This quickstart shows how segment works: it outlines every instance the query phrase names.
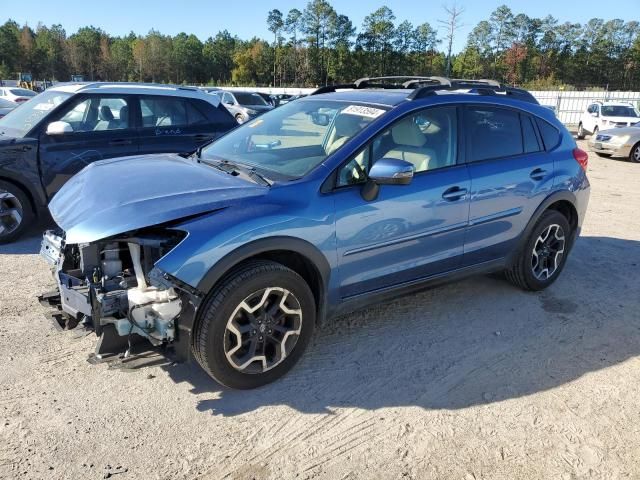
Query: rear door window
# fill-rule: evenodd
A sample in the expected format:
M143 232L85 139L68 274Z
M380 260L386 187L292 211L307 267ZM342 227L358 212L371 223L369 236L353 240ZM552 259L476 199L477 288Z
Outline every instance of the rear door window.
M511 110L494 107L477 106L467 108L465 116L465 125L467 160L473 162L514 156L523 154L524 150L523 137L520 124L519 114Z
M142 117L142 127L164 127L187 126L187 108L183 99L175 97L165 97L141 97L140 101L140 105Z

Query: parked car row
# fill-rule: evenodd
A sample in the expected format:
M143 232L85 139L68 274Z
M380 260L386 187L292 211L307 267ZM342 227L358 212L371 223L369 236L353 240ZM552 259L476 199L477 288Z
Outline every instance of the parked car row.
M80 323L94 328L99 338L96 353L98 360L129 352L134 338L172 349L180 358L193 358L217 381L232 388L253 388L273 381L290 370L303 353L318 322L368 304L469 274L502 271L512 283L526 290L542 290L558 279L580 230L588 202L587 154L578 148L572 136L550 110L541 106L528 92L489 81L452 80L436 77L386 77L361 79L343 87L323 87L307 97L273 109L258 93L214 91L208 93L176 87L97 85L52 88L0 121L0 127L13 181L21 179L23 187L5 181L2 212L15 211L18 205L50 203L48 208L59 229L45 233L41 252L51 265L58 288L40 298L67 329ZM148 150L147 142L159 153L92 162L98 158ZM195 148L224 129L231 131L203 148Z
M636 163L640 163L640 111L634 106L627 102L593 102L583 113L580 118L577 137L582 140L586 135L590 135L589 145L591 150L601 157L622 157Z

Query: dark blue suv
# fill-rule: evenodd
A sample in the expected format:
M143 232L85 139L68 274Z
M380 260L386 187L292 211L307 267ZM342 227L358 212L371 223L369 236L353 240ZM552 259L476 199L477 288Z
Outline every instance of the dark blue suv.
M62 326L92 325L100 337L96 352L100 359L131 350L141 337L197 361L216 381L233 388L251 388L273 381L291 368L304 351L318 321L440 282L472 274L504 271L511 282L526 290L543 290L558 278L581 228L588 202L587 157L561 123L526 92L490 82L455 81L441 78L385 77L324 89L306 98L294 101L239 127L186 159L177 155L154 155L152 169L146 156L92 163L65 185L50 203L50 211L61 230L46 232L41 253L53 264L58 288L41 299L58 307L55 314Z

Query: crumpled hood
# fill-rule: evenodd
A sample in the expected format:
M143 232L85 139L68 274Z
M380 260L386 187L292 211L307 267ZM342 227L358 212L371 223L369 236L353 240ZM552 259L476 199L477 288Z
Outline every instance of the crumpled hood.
M259 186L191 159L186 159L174 154L161 154L111 159L90 164L63 186L50 203L49 208L54 220L66 233L66 243L87 243L125 232L223 208L243 198L263 195L268 191L268 187Z

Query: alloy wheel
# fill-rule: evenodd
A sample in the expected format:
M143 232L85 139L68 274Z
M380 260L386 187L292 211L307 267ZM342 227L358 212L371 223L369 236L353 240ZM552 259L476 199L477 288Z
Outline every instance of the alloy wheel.
M11 234L19 228L23 219L23 207L17 197L11 193L6 191L0 190L0 236L3 236Z
M300 303L293 293L283 288L275 287L269 287L253 293L244 299L235 309L228 320L224 335L224 349L227 360L233 368L244 373L253 374L263 373L279 365L291 353L299 338L302 325L302 312Z
M565 235L561 226L557 224L551 224L540 234L535 243L533 248L531 264L533 274L539 281L545 281L552 277L558 270L561 264L565 249Z
M632 155L632 159L635 163L636 162L640 163L640 145L639 145L634 148Z

